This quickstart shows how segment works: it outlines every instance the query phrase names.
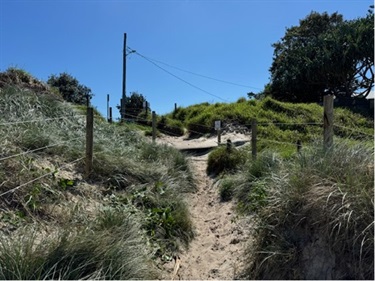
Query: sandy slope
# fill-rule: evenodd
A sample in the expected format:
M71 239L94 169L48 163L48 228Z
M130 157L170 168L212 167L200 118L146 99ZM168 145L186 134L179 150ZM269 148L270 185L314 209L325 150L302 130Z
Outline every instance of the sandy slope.
M190 157L191 162L198 189L196 193L192 194L186 199L190 210L192 219L196 233L196 238L192 241L189 249L180 255L180 267L176 276L173 275L174 261L165 265L166 270L165 279L197 280L208 279L233 279L242 267L241 261L243 258L242 252L248 242L248 233L244 230L249 229L248 222L238 216L235 212L233 202L221 202L219 196L217 184L214 184L214 180L206 175L207 159L207 154L199 157ZM177 148L181 143L181 139L168 138L168 142L173 145L175 141ZM213 141L209 139L200 142L204 145ZM195 141L191 146L196 145L200 141ZM183 145L187 145L185 140Z

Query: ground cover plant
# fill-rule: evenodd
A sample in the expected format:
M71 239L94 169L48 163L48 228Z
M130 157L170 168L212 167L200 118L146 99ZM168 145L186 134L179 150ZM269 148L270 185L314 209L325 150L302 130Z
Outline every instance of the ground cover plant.
M235 124L244 126L251 129L252 120L256 118L258 125L258 151L262 151L266 148L272 148L278 150L286 155L290 155L295 149L295 145L299 139L304 144L308 144L317 139L322 139L323 131L323 107L314 103L309 104L280 102L268 97L261 100L249 100L245 101L242 99L235 103L219 103L213 104L205 103L189 106L185 108L181 107L177 108L174 112L167 114L168 119L177 120L183 123L189 133L193 136L199 136L212 134L216 134L213 123L217 120L221 120L223 125L228 124ZM334 113L335 135L338 137L356 139L362 141L373 142L374 124L373 120L352 112L350 110L341 108L335 108Z
M0 279L7 279L153 279L158 278L157 262L161 259L169 260L184 247L188 245L193 236L192 226L186 206L182 199L185 194L194 190L194 184L188 162L182 154L171 147L155 145L131 125L116 123L109 125L99 113L95 112L93 173L85 178L85 107L73 105L63 101L57 92L51 93L49 86L35 87L36 79L30 79L21 83L8 79L1 85L0 93L0 196Z
M374 189L374 160L373 147L347 141L336 141L333 148L324 152L321 143L306 149L286 160L278 154L267 151L261 153L256 161L249 161L240 172L224 179L221 184L222 197L231 192L231 196L237 200L239 212L251 216L258 222L253 234L255 239L247 251L247 266L241 277L249 279L374 279L374 211L373 193Z

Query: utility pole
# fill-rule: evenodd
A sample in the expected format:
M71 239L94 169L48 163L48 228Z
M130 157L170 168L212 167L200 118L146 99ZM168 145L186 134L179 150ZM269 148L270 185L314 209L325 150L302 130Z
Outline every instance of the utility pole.
M126 92L126 43L127 35L128 34L124 33L124 37L123 54L123 76L122 87L122 91L121 108L121 120L124 121L125 119L125 110Z

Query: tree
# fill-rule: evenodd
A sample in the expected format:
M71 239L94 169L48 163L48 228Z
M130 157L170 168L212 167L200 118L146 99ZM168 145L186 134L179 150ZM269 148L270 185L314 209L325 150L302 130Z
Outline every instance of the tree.
M130 95L125 98L125 116L123 116L127 119L137 119L142 112L146 112L146 102L147 104L147 112L150 112L150 109L149 104L146 99L143 95L137 92L132 92ZM117 106L118 109L121 110L120 106Z
M60 76L52 75L50 76L47 82L50 86L58 88L63 97L66 101L74 103L83 105L87 103L87 101L91 99L93 95L90 88L89 88L84 85L80 84L78 80L74 77L64 72L59 75Z
M300 25L288 28L284 37L278 42L273 44L274 50L273 62L270 69L271 75L271 82L267 93L280 100L296 102L320 102L324 94L329 93L337 95L344 95L350 97L354 95L366 96L373 86L374 44L373 23L373 14L371 10L366 17L350 21L344 21L342 16L337 13L330 15L326 13L320 14L314 11L304 19L300 21Z

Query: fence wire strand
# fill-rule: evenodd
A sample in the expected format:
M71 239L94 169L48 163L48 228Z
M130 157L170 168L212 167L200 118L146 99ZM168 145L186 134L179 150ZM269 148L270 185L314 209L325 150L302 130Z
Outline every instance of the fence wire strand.
M44 122L57 120L66 119L71 119L68 117L58 117L56 118L52 118L40 119L30 120L22 121L8 122L4 123L0 123L0 126L14 125L21 124L31 123ZM84 116L86 115L79 115L76 117Z
M65 164L60 167L54 171L47 173L31 180L18 186L0 194L0 198L1 197L9 193L14 192L19 189L32 183L46 177L55 173L59 170L60 170L66 166L73 164L84 159L86 157L82 157L70 162Z
M81 139L83 137L78 137L80 138L76 138L72 139L62 142L46 146L31 150L29 150L16 154L8 156L1 158L0 157L0 161L2 161L13 158L35 152L49 148L57 146L64 144L69 143L75 140Z

